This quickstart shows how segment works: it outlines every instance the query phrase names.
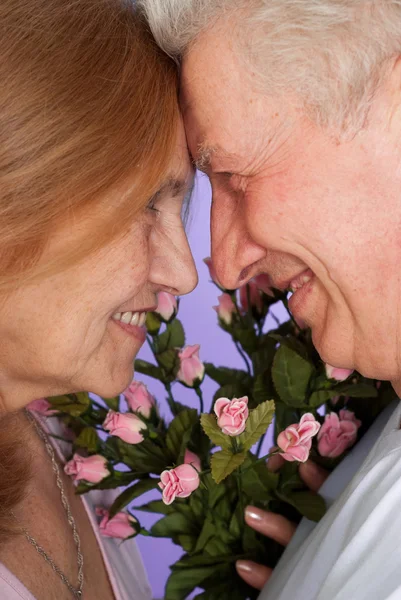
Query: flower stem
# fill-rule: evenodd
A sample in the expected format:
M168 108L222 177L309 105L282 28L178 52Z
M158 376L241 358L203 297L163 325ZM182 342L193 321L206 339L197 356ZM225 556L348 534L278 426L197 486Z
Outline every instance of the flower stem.
M252 376L251 367L244 352L242 350L239 343L235 340L233 340L237 349L238 352L243 359L245 363L248 374L248 375Z
M259 458L260 454L266 435L266 433L262 435L259 441L256 452L256 454Z
M197 395L198 395L200 402L200 412L201 414L204 413L204 404L202 391L200 387L196 387L195 390Z
M244 504L243 499L242 478L242 471L241 466L237 469L236 475L237 483L240 508L241 518L241 524L245 525L245 521Z
M268 454L260 458L259 458L250 465L241 471L244 473L250 469L251 469L257 464L262 463L267 461L270 457L280 453L279 449L278 451L277 449L276 451L268 453Z

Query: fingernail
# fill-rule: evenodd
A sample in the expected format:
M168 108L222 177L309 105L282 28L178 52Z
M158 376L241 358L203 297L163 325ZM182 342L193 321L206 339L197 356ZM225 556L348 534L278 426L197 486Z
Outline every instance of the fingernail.
M238 560L236 562L236 568L241 571L248 573L251 573L252 571L252 567L250 561Z
M247 508L246 506L245 514L246 518L255 522L258 522L262 521L263 515L263 511L262 511L257 508L252 506L248 506Z

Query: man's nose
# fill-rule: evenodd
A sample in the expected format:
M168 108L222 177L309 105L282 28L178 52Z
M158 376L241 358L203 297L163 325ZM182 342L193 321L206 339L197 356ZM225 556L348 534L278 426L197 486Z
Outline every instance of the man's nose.
M214 202L211 214L211 241L212 249L211 254L213 263L219 283L227 289L236 289L242 285L255 274L254 265L265 257L267 250L253 241L247 230L245 217L240 210L224 210L224 203Z

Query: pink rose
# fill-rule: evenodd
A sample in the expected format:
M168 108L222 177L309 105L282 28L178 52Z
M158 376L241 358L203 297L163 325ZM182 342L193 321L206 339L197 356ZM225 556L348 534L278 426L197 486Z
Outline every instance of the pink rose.
M109 519L109 511L103 508L98 507L94 510L98 516L102 517L99 527L102 536L116 538L124 540L137 535L137 529L133 526L139 522L132 516L125 512L118 512L113 518Z
M183 350L179 352L180 367L176 378L182 383L189 387L194 387L200 384L204 378L205 368L199 357L199 353L200 345L186 346Z
M327 378L336 380L337 381L341 381L339 382L346 380L353 372L353 370L342 368L340 368L334 367L326 363L325 366L326 374Z
M257 288L265 294L271 297L274 297L274 294L271 288L271 282L270 277L266 274L262 274L253 278L253 280L256 284Z
M141 431L147 429L146 424L136 415L128 413L118 413L110 409L103 424L104 429L110 432L111 435L118 437L124 441L131 444L137 444L143 441L143 436Z
M87 457L83 457L77 454L74 454L73 459L66 463L64 470L67 475L72 476L73 481L77 481L84 480L95 485L111 474L107 467L107 461L102 455L95 455Z
M164 321L168 322L176 315L178 311L178 307L176 298L172 294L165 292L160 292L158 295L158 305L155 311Z
M186 449L184 457L184 464L188 464L193 466L197 471L201 471L201 462L199 457L188 449Z
M149 418L151 410L155 403L154 397L149 392L146 385L144 383L134 380L128 388L123 393L127 401L129 408L134 412L138 412L146 418Z
M242 308L245 313L249 311L248 296L249 296L250 305L258 314L262 314L263 310L263 301L261 293L254 279L252 279L245 285L239 288L239 292L240 302Z
M214 405L214 411L217 417L218 426L222 429L223 433L230 436L236 436L241 434L245 430L247 418L249 414L248 407L248 397L244 397L230 400L226 398L221 398L216 401Z
M234 303L230 295L226 293L224 293L218 297L219 305L213 307L216 311L220 320L227 325L231 324L233 316L237 311Z
M199 487L200 481L197 471L190 464L183 464L175 468L161 473L159 486L163 493L163 502L168 505L172 503L177 498L186 498Z
M346 420L355 423L358 429L363 424L360 420L356 418L355 413L346 409L343 409L339 411L339 416L342 421Z
M57 413L58 411L52 408L52 406L48 400L44 398L41 398L34 400L28 404L26 408L31 411L35 411L44 416L50 416Z
M311 413L305 413L298 424L293 424L287 427L284 431L280 433L277 440L277 444L282 451L281 456L286 460L291 462L294 461L304 462L308 459L312 443L311 438L317 434L321 426Z
M334 412L330 413L325 416L325 420L318 434L318 451L323 457L335 458L341 455L345 450L353 445L357 438L357 431L361 424L355 417L354 413L343 409L340 413L340 417Z

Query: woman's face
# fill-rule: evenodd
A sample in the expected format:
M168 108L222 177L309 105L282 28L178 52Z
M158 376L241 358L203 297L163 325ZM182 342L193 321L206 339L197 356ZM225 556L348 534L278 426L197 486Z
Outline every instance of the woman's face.
M188 155L184 131L180 123L177 145L169 175L161 187L161 192L132 224L127 233L67 270L21 287L0 304L0 404L7 410L21 407L38 397L85 390L111 397L122 391L132 380L134 359L145 340L144 329L123 324L112 317L124 312L126 321L131 314L139 313L140 322L144 319L143 314L156 308L158 291L168 291L175 295L183 295L193 290L197 283L197 275L181 219L183 199L193 183L193 171ZM86 225L78 223L57 233L42 259L45 262L56 248L68 250L81 240Z

